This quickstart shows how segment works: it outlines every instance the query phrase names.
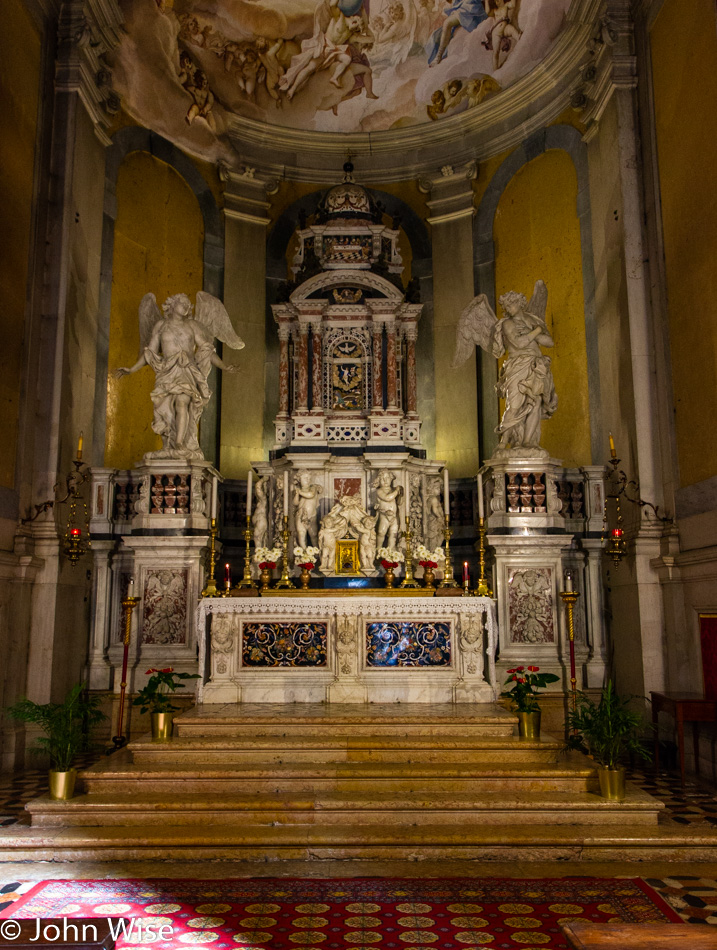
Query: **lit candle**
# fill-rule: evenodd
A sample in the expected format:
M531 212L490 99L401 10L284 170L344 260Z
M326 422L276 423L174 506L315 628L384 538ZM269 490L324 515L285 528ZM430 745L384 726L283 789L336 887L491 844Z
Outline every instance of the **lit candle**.
M70 534L73 539L78 539L81 535L81 529L75 527L75 528L70 529Z
M450 514L450 499L449 476L447 467L444 467L443 471L444 485L444 513L447 518Z
M127 592L127 597L131 599L134 595L134 577L130 576L129 578Z
M218 493L218 477L214 475L212 485L211 508L211 520L217 520Z
M288 517L289 511L289 473L286 469L284 473L283 492L283 513L285 517Z
M253 477L253 469L250 468L248 472L247 495L247 517L251 516L252 508Z
M569 593L573 593L573 579L571 571L565 571L565 591Z
M481 521L484 519L484 506L483 483L482 474L478 472L477 479L477 487L478 509L478 514Z
M225 581L229 587L231 584L231 570L230 565L227 561L225 564L225 573L224 571Z
M76 458L78 461L82 460L83 444L83 433L82 430L79 436L77 450L77 454Z
M611 433L609 433L609 441L611 456L612 459L615 459L617 457L615 443L613 437Z
M623 534L623 530L619 528L616 528L612 530L612 537L617 539L622 538Z

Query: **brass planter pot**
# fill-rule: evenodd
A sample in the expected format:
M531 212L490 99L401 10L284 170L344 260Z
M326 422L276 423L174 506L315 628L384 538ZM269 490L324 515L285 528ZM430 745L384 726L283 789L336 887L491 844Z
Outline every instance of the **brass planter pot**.
M598 766L598 775L601 794L605 799L613 801L622 801L625 797L625 771L624 767L620 767L612 769L606 766Z
M385 581L385 587L389 589L394 589L395 577L394 569L387 568L384 575Z
M311 573L309 569L305 568L302 568L300 576L301 586L301 590L308 590L310 586Z
M159 741L166 741L170 739L172 735L173 721L173 713L168 712L164 713L151 713L151 723L152 739Z
M57 800L68 800L72 798L74 793L77 774L76 769L73 768L66 771L61 771L49 770L49 786L51 798Z
M530 739L532 740L540 738L541 718L541 712L539 710L528 712L518 712L519 736L522 739Z
M272 578L272 573L270 569L265 568L261 570L260 577L261 584L260 585L260 591L265 591L269 589Z
M434 589L435 583L435 576L434 569L430 568L424 568L424 583L426 588L430 589Z

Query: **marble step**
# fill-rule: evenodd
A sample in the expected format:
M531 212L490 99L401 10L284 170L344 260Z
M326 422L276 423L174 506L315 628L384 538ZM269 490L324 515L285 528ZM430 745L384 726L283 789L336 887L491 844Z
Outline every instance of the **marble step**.
M536 740L520 740L516 737L469 737L453 734L441 737L369 737L342 735L319 737L207 737L175 738L166 742L152 741L149 737L130 743L129 748L136 763L142 765L169 764L210 768L214 763L227 766L233 764L332 763L367 762L404 764L423 763L504 763L508 756L512 764L527 763L555 763L564 749L564 743L546 736Z
M301 798L277 794L233 795L212 798L197 793L167 795L139 794L127 798L95 793L76 796L70 803L56 801L46 795L26 804L34 827L97 827L170 824L180 826L202 823L214 827L338 824L442 825L509 824L611 824L656 825L664 805L633 785L629 785L626 798L622 803L610 802L593 792L563 793L508 792L490 797L465 794L427 796L349 793Z
M79 773L81 787L88 792L129 795L147 793L196 792L206 794L256 793L280 791L292 795L312 795L316 793L353 792L360 788L400 795L465 792L486 794L521 788L536 791L593 791L597 789L596 773L583 756L563 755L559 764L524 764L422 763L415 764L359 762L330 763L234 764L230 767L194 768L155 763L150 767L132 762L130 753L122 751Z
M51 862L160 860L197 861L201 860L267 862L286 860L467 860L498 861L643 862L712 862L717 860L717 834L713 829L635 826L630 819L622 826L583 825L567 826L534 825L429 825L397 827L383 823L372 825L334 825L213 827L202 824L179 826L163 823L159 828L129 825L103 828L31 828L11 825L0 834L0 862L47 861Z

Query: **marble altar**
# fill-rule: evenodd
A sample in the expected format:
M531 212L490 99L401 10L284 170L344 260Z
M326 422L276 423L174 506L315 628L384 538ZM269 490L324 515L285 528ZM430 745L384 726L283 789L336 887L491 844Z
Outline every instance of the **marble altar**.
M495 668L497 629L495 602L488 598L391 597L378 590L375 596L225 598L201 600L196 613L199 666L205 675L198 687L198 703L396 703L493 702L499 692Z

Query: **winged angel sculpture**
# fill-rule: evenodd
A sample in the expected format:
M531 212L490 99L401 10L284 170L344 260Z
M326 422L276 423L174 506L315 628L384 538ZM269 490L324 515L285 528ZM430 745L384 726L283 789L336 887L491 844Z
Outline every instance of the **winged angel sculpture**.
M498 359L507 353L495 388L499 396L505 399L505 410L497 430L500 435L497 457L546 457L549 453L540 447L541 420L552 417L557 408L557 399L551 369L551 358L543 354L540 347L552 347L554 342L545 320L548 294L545 282L538 280L529 303L523 294L512 292L502 295L499 300L505 316L499 321L485 295L479 295L463 311L458 324L453 368L457 368L466 362L477 345Z
M217 354L214 345L215 337L237 351L245 345L235 332L223 303L209 293L197 292L196 297L196 310L194 314L190 299L185 293L168 297L160 311L153 293L147 293L139 305L140 351L137 361L132 367L115 370L116 379L136 372L146 365L155 371L155 387L150 396L154 406L153 431L162 437L163 449L145 454L145 459L204 460L198 440L198 424L211 395L207 380L212 365L227 372L236 372L239 368L225 364Z

